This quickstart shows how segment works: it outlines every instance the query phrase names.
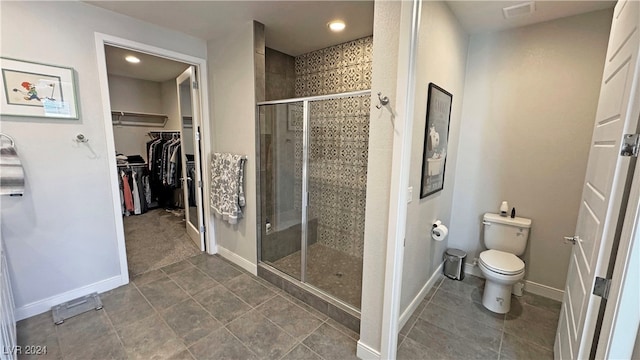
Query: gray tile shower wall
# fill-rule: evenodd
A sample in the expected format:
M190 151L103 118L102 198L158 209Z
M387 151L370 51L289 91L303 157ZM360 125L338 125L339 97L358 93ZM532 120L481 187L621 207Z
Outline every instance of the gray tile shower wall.
M310 106L310 134L309 163L310 181L309 218L318 220L317 237L319 243L362 259L364 236L365 201L367 172L370 95L349 98L312 102ZM367 37L301 55L295 58L295 97L301 97L339 93L371 89L372 37ZM295 116L292 122L296 132L295 141L296 199L301 199L302 163L302 117L300 108L300 116Z
M265 89L266 93L265 96L266 100L275 100L295 98L295 58L270 48L265 48Z

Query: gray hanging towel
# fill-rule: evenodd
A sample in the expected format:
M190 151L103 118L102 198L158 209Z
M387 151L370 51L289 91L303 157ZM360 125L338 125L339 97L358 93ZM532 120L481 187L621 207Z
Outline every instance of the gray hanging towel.
M0 195L21 196L24 194L24 186L25 182L24 175L24 171L16 150L14 146L14 142L12 138L3 134L0 134L8 139L12 142L9 144L2 144L0 147Z

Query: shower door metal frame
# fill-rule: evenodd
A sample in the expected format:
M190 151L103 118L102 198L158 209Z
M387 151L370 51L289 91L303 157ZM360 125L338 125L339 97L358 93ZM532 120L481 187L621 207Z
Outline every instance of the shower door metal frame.
M303 152L302 177L301 240L301 271L300 282L304 285L322 294L327 295L340 304L346 307L351 311L356 311L359 315L359 310L334 295L317 288L306 281L308 226L309 184L309 153L310 131L310 123L309 104L310 102L345 98L350 97L362 96L371 94L371 89L350 92L279 100L258 102L256 108L256 140L258 143L256 147L256 159L260 159L261 144L260 143L260 106L269 105L279 105L303 102ZM256 181L258 206L257 210L258 263L262 262L262 225L263 227L261 210L262 208L260 192L260 181ZM261 169L258 161L257 172L257 178L260 179ZM278 269L270 266L281 273Z

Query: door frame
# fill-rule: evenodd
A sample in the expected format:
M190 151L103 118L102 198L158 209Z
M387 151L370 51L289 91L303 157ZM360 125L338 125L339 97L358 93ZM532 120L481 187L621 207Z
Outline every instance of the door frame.
M611 281L611 287L605 308L603 321L601 325L599 338L594 338L592 346L597 346L595 355L596 359L604 359L631 358L638 332L638 326L640 322L640 310L638 306L640 298L640 281L634 272L640 267L640 166L636 163L624 221L616 256L609 261L614 261L614 268Z
M193 81L198 82L196 66L191 65L175 79L178 104L178 113L180 118L181 134L181 139L185 139L184 132L184 116L182 108L182 102L181 83L188 79L191 112L193 137L191 140L196 144L202 144L202 137L200 133L201 127L202 117L199 110L200 106L199 92L196 86L194 89ZM188 177L187 170L185 141L181 141L181 147L183 155L181 161L185 161L182 167L183 187L183 192L185 204L185 223L187 234L192 240L195 232L199 240L197 245L200 247L201 251L205 251L207 247L204 240L205 230L203 235L202 229L204 225L204 212L202 211L204 206L204 198L202 195L203 188L195 185L201 189L197 192L196 199L196 209L199 206L197 217L197 224L192 223L190 217L190 208L192 204L189 199L189 190L187 185L186 187ZM200 170L199 178L191 180L195 182L202 181L202 146L194 147L194 164L195 168ZM197 148L199 154L195 155Z
M126 255L124 228L122 216L116 215L121 213L120 195L115 154L115 144L112 123L106 58L104 46L108 45L133 50L155 56L185 63L196 67L196 78L199 84L202 134L210 134L209 96L207 82L207 63L206 59L196 57L138 42L98 32L95 32L95 41L98 70L98 77L103 107L102 115L105 129L107 150L107 161L109 168L109 176L116 229L116 241L118 250L122 284L129 283L128 265ZM214 226L209 207L203 205L205 220L205 245L208 253L213 254L217 252ZM201 143L201 154L209 154L211 150L210 136L202 136ZM204 166L202 170L203 192L203 198L207 198L209 193L209 181Z

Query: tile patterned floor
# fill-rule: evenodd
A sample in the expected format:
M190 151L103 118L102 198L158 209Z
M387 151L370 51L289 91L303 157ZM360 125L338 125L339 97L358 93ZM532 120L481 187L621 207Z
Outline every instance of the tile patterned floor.
M462 281L456 281L443 277L439 281L430 291L401 331L399 337L398 360L427 359L530 359L534 360L553 359L553 345L561 303L528 293L521 297L512 297L511 311L504 315L495 314L485 309L481 303L484 279L468 276Z
M67 320L59 326L54 326L50 312L20 321L18 327L18 345L47 345L47 354L36 359L287 359L315 359L320 360L355 359L357 334L263 280L253 276L219 257L201 254L183 261L135 277L131 283L101 295L104 307L102 311L91 311ZM20 355L19 359L31 359Z
M144 214L128 216L123 218L126 250L130 277L154 270L185 259L200 253L199 249L186 233L184 217L184 212L176 211L168 211L164 209L153 209Z
M104 306L102 311L91 311L70 319L58 326L54 326L50 312L20 321L18 327L18 345L47 345L47 354L33 359L278 359L289 360L300 359L329 360L356 359L357 334L263 280L253 276L219 257L201 254L183 261L135 277L131 283L101 295ZM498 315L485 310L480 303L484 280L468 275L463 282L441 278L401 331L399 337L398 359L551 359L553 342L560 306L558 302L529 294L513 299L511 313ZM31 359L20 355L18 359Z

